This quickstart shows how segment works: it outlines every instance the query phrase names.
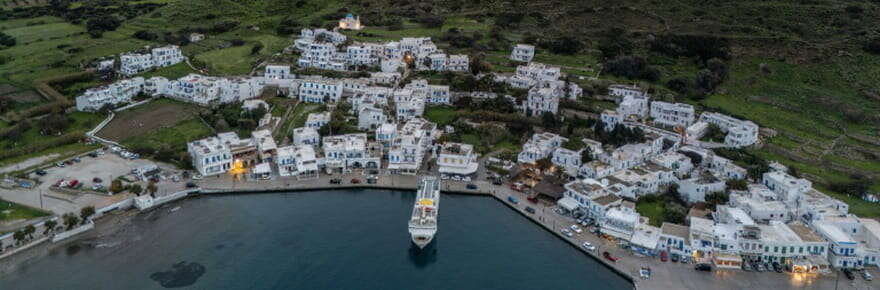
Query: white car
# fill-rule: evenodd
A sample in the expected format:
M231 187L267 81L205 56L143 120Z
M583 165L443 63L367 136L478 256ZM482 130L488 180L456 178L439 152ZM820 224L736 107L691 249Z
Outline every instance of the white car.
M573 235L573 234L570 230L566 229L562 229L561 231L564 235L568 237L572 237Z
M582 232L581 228L576 225L571 225L570 229L576 233L578 233L578 234Z
M200 180L204 177L200 176L202 175L196 174L192 176L192 179L195 180Z
M592 244L588 242L584 242L582 245L583 248L590 251L595 251L596 249L596 247L592 245Z

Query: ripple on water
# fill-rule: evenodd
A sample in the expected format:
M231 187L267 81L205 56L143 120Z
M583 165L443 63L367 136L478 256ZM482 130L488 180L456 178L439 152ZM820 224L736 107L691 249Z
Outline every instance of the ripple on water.
M163 288L176 288L189 286L195 284L200 277L206 272L206 268L202 265L194 262L189 263L182 261L173 265L171 270L167 271L153 273L150 277L153 280L159 283Z

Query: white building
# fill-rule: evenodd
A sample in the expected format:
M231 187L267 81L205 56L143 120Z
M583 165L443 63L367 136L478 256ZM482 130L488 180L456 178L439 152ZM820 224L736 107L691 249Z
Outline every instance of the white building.
M435 124L421 118L414 118L405 123L398 132L396 137L391 143L388 153L388 168L392 173L407 174L416 174L420 168L425 155L432 146L437 133Z
M555 165L563 170L567 174L570 176L578 176L578 171L582 165L581 156L583 149L577 151L564 148L560 147L555 149L552 155L551 162Z
M726 182L717 178L711 174L704 172L700 172L691 178L682 180L678 182L679 187L678 191L685 200L690 203L699 202L704 202L707 194L724 191L726 188Z
M296 176L301 179L317 178L319 173L317 157L313 145L295 145L293 146L287 146L278 148L277 159L276 163L278 170L279 176Z
M167 78L159 76L155 76L145 80L143 90L144 93L151 96L157 96L164 95L168 94L168 90L170 87L170 82Z
M441 146L437 159L437 164L439 168L439 172L444 174L463 175L470 175L476 173L479 165L477 158L472 145L468 144L447 142Z
M696 118L694 107L692 105L681 103L670 103L659 101L653 101L651 105L650 117L654 119L654 123L670 127L677 127L686 128L694 122Z
M542 88L534 87L529 90L527 98L523 106L523 109L528 116L541 116L543 113L548 112L554 114L554 115L558 113L559 101L559 97L555 96L551 88Z
M466 55L449 55L446 66L446 70L456 72L469 72L469 57Z
M609 110L605 110L601 113L600 118L606 131L611 131L617 126L623 124L623 115L615 111Z
M646 99L650 96L647 93L647 92L637 86L633 85L632 86L626 85L622 85L618 84L616 85L611 85L608 87L609 91L609 95L613 96L624 97L628 96Z
M347 170L351 168L380 168L381 164L380 156L375 154L368 145L367 135L363 133L352 134L323 137L322 143L324 154L324 163L328 170L335 169Z
M165 67L174 65L184 61L186 59L183 55L179 47L175 45L167 45L169 46L155 48L151 50L151 54L154 67Z
M120 55L120 73L126 76L130 76L152 69L155 65L151 54L128 53Z
M619 206L608 209L603 220L600 224L600 232L618 239L626 241L630 241L635 231L636 226L639 224L640 216L633 208L626 206Z
M306 128L310 128L318 130L322 127L327 124L331 121L331 112L326 112L316 113L312 113L308 114L307 119L305 125Z
M292 141L293 145L307 145L318 146L320 140L320 136L316 128L300 127L292 130Z
M791 202L799 199L801 195L812 189L812 183L808 180L801 178L796 178L784 172L778 171L773 171L771 172L764 173L762 180L764 185L778 195L778 199L784 202Z
M640 119L648 116L649 112L649 98L645 96L641 95L624 95L623 98L616 111L625 119L634 117Z
M144 81L143 77L136 77L134 78L121 80L106 86L88 89L81 95L76 98L76 106L78 111L97 111L108 105L112 107L131 102L133 98L143 91Z
M217 79L217 83L220 87L218 99L221 104L234 103L258 97L262 94L263 86L262 78L239 77L235 78L225 78Z
M232 154L228 145L224 143L217 137L209 137L204 139L190 142L187 147L193 163L194 168L203 176L209 176L221 174L231 170L233 165Z
M534 56L535 52L535 47L531 45L523 44L517 44L513 49L510 56L511 60L523 62L531 62Z
M282 65L267 65L265 69L264 76L267 82L271 82L275 80L280 80L293 79L295 76L291 73L290 66Z
M523 145L523 150L518 155L518 163L533 163L538 160L549 157L555 149L561 147L568 139L552 133L546 132L542 133L535 133L527 143Z
M299 91L298 95L300 101L314 103L337 102L341 99L343 88L342 82L333 80L308 80L302 82L299 87Z
M364 106L358 110L358 128L361 130L374 130L383 124L387 123L387 117L382 109L378 109L374 107L370 106Z
M680 178L690 174L691 171L693 171L694 167L692 160L683 154L676 152L665 152L652 159L653 162L670 169L674 171L676 176Z
M758 125L750 121L744 121L723 114L711 112L703 112L700 117L700 121L716 125L723 131L727 133L725 140L725 145L732 147L738 148L752 145L758 142L758 133L759 129Z
M675 254L687 256L692 256L692 250L690 240L690 229L686 226L664 222L661 226L661 233L658 245L658 250L666 251L671 254Z
M347 14L345 18L340 19L338 27L339 29L352 30L360 30L364 28L360 21L360 17L358 16L354 16L351 14Z

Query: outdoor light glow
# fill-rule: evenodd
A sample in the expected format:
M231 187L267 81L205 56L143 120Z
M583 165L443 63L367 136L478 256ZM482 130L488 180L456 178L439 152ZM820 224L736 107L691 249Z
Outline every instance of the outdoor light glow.
M229 172L233 175L237 175L246 173L246 168L245 168L242 160L234 160L233 164L232 162L232 167Z

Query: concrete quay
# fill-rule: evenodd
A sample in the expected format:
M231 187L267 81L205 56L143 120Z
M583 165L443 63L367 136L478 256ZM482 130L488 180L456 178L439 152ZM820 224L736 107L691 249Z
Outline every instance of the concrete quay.
M555 206L527 201L525 194L511 190L507 185L497 186L485 181L462 182L458 181L444 180L442 184L442 192L452 194L466 194L490 196L561 238L591 257L633 282L636 289L692 289L696 290L715 289L772 289L776 290L793 289L878 289L877 281L869 282L858 278L852 282L841 275L814 275L767 272L762 273L733 270L715 269L710 273L695 271L692 264L661 262L658 258L637 256L630 251L619 247L615 243L588 232L588 228L570 238L563 235L559 230L569 227L574 223L573 219L558 214L554 211ZM372 189L417 190L418 176L394 175L379 175L376 184L367 184L365 175L361 173L325 176L309 180L298 180L294 178L275 178L271 180L257 180L237 181L226 175L217 177L208 177L196 181L202 190L194 195L237 194L352 189ZM640 279L639 270L643 267L649 267L652 273L649 279ZM616 262L611 262L601 257L601 253L606 251L621 259ZM589 242L597 247L596 251L587 251L580 245L584 242ZM510 195L519 200L519 204L513 204L507 200ZM334 177L342 180L341 184L329 184ZM466 189L468 183L478 185L476 190ZM535 211L534 215L525 211L526 207L532 207ZM360 183L352 184L351 179L359 179ZM871 272L878 276L875 268Z

